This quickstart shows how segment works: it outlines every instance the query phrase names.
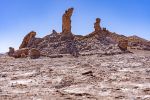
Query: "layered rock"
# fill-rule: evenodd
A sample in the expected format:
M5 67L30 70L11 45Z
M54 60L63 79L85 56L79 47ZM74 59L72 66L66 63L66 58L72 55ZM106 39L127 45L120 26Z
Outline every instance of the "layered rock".
M32 39L33 38L36 36L36 32L32 31L26 35L23 40L21 45L20 45L19 49L24 48L26 48L27 47L29 43Z

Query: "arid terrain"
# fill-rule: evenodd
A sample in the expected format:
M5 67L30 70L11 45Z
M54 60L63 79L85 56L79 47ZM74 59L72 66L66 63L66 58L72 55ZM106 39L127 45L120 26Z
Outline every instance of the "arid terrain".
M66 55L62 58L58 58L40 57L39 59L21 58L16 59L12 57L9 57L4 55L0 57L0 100L150 100L150 51L138 51L134 50L133 53L129 53L113 55L101 55L97 54L88 56L80 56L76 58L70 55Z
M21 44L17 50L11 46L6 54L7 55L0 55L0 100L150 100L150 46L149 41L144 39L137 36L131 36L129 37L112 32L108 30L100 25L101 19L97 17L93 25L94 31L84 36L74 34L71 30L71 17L75 8L68 8L64 13L62 17L62 32L58 32L53 29L52 33L41 38L35 36L37 33L33 31L29 32L23 39Z

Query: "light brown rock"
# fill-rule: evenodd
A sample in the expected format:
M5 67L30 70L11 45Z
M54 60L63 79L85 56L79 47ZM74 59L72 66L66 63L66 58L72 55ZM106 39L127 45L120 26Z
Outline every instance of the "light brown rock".
M96 23L95 21L94 26L95 32L102 30L101 29L100 25L101 19L100 18L96 18Z
M71 33L71 18L74 8L69 8L69 9L65 11L65 13L62 18L62 33Z
M21 45L20 45L19 49L24 48L26 48L32 38L34 38L36 34L36 32L32 31L26 35L23 40Z
M16 50L13 55L14 58L23 58L27 57L29 50L28 48L21 48L23 49Z

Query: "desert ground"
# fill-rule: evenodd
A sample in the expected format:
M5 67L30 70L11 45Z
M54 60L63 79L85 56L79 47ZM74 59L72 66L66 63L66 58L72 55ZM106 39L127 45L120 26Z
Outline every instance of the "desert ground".
M40 57L39 59L21 58L16 59L5 55L0 56L0 100L150 100L150 51L140 51L134 50L133 53L129 53L114 55L100 55L98 54L86 56L80 56L77 58L73 57L70 55L66 55L62 58L58 58Z

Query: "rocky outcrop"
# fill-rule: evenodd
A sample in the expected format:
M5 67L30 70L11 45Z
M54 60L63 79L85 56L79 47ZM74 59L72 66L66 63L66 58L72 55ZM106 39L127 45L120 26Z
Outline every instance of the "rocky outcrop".
M100 25L101 19L100 18L96 18L96 23L95 21L94 26L95 32L99 32L101 29Z
M34 48L32 48L29 52L29 57L32 59L36 59L40 57L40 51Z
M30 56L30 58L38 58L41 56L53 57L53 55L57 57L57 55L61 55L61 57L65 55L66 54L70 54L75 57L77 57L80 55L89 55L98 54L103 55L107 54L108 55L126 53L123 51L127 51L128 46L131 46L132 42L133 43L132 39L125 36L110 32L109 30L100 26L101 20L100 18L96 18L96 22L94 24L94 31L89 34L85 36L79 35L74 35L71 30L71 17L73 13L74 8L68 8L70 9L66 10L62 17L62 32L59 33L54 30L53 29L52 33L42 38L39 38L35 37L36 33L37 32L31 32L25 36L21 45L20 46L20 50L22 50L22 48L26 48L30 49L30 52L28 56ZM142 42L140 41L136 42L139 46L140 43L140 47L150 50L150 48L149 43ZM14 54L18 56L14 56L17 57L24 57L27 55L24 53L20 53L22 51L17 51L18 53ZM9 53L11 55L13 51L12 48L10 48Z
M69 8L69 9L65 11L65 13L62 18L62 33L71 33L71 17L74 9L73 8Z
M32 31L26 35L23 40L21 45L20 45L19 49L26 48L31 40L31 39L35 37L36 33L37 32Z
M9 50L8 55L15 58L25 58L29 56L31 59L36 59L40 57L41 55L40 56L40 51L34 48L31 49L27 48L22 48L18 50L15 51L14 48L10 47Z
M8 54L9 56L13 56L13 55L15 51L16 50L12 47L9 47L9 51Z
M17 58L24 58L28 56L29 50L28 48L22 48L18 50L17 50L13 53L12 57Z
M70 39L68 40L73 40L74 38L74 37L71 31L71 18L74 8L68 8L70 9L66 10L62 17L62 28L61 39L62 41L66 40Z

